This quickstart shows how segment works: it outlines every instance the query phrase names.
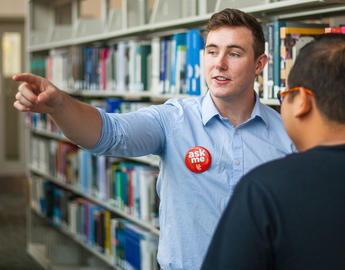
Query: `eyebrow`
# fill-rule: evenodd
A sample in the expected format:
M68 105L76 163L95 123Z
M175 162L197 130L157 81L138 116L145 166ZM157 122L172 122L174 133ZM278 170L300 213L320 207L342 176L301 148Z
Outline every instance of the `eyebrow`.
M230 45L226 47L228 48L226 49L230 49L235 48L239 49L243 51L244 51L246 50L242 47L238 45ZM219 46L215 44L212 43L207 45L206 44L205 48L210 48L210 47L214 48L212 47L218 48Z

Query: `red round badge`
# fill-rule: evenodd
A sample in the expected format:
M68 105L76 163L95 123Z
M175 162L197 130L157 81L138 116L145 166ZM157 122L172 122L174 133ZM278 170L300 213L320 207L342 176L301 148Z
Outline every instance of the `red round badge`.
M185 161L186 165L192 172L199 173L206 171L210 166L211 164L211 156L207 149L203 147L199 146L195 146L188 150L185 156Z

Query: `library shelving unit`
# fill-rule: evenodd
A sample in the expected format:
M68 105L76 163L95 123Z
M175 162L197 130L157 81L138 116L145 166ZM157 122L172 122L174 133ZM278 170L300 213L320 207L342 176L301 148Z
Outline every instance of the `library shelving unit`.
M345 1L335 0L170 0L27 0L27 70L46 77L74 97L111 112L126 112L136 110L149 105L162 103L170 98L186 98L204 94L207 90L202 73L202 39L199 33L203 31L207 21L213 13L227 7L237 8L255 15L263 25L266 34L269 62L256 84L255 89L264 104L279 106L274 92L285 87L284 80L298 50L296 45L291 48L285 46L285 39L290 38L288 30L281 37L281 28L293 25L302 28L328 28L334 31L344 31L345 19ZM64 137L49 117L28 112L26 119L27 131L27 168L30 179L30 202L28 208L27 251L46 269L159 269L155 260L159 230L157 220L159 202L154 193L159 164L159 160L155 155L129 159L93 156L80 149ZM294 33L294 44L302 45L321 30ZM199 40L199 47L191 48L188 38ZM191 64L191 51L196 51L192 58L199 59ZM189 65L198 67L200 71L192 67L189 73Z

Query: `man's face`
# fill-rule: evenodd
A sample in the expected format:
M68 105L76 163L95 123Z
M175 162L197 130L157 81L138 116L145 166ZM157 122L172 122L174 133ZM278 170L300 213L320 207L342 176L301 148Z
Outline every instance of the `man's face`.
M245 27L234 27L224 26L209 32L206 41L204 61L205 73L206 80L211 93L212 97L217 99L228 100L244 95L248 96L248 91L252 92L255 76L260 73L263 67L258 67L257 62L254 58L253 41L253 37L251 31Z

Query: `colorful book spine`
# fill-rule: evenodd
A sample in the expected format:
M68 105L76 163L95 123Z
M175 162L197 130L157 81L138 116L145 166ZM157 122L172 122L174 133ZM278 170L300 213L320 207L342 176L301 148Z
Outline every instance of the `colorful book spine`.
M326 27L325 29L325 33L340 33L345 34L345 26L341 27Z
M272 98L276 98L277 96L278 91L280 91L281 83L280 73L281 73L280 67L281 59L280 52L281 50L280 45L281 39L281 35L280 28L286 26L286 22L276 21L273 24L274 37L273 52L273 93Z
M187 35L191 35L190 39L192 45L188 48L187 46L187 60L186 58L187 68L186 67L187 72L188 80L190 79L189 85L188 89L186 93L190 95L200 95L201 93L201 82L200 78L201 78L200 55L200 51L203 50L204 45L204 41L200 34L198 29L193 29L189 31L188 30ZM192 75L190 78L190 73L192 70Z
M173 50L172 59L171 74L170 85L171 89L170 93L172 94L176 94L181 93L183 88L184 82L185 58L186 38L186 33L182 32L184 33L178 33L174 34L173 39ZM181 79L181 73L183 73L183 77Z

